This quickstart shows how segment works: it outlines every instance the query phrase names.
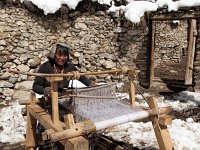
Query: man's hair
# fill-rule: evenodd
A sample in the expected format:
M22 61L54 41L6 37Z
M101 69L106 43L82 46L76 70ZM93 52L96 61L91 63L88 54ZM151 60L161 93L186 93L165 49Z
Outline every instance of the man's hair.
M66 47L58 44L56 48L56 53L67 55L69 58L69 49Z

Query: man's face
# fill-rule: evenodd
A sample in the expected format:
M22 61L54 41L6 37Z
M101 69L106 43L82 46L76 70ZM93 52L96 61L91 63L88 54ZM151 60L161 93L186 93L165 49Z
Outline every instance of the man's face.
M64 65L66 62L68 58L68 57L66 53L56 52L55 59L55 63L58 65Z

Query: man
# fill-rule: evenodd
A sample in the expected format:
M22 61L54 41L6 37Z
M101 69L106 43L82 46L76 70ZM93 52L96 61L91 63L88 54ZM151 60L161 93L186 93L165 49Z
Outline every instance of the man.
M53 45L51 50L47 58L48 58L48 61L42 64L40 68L39 69L38 73L45 73L54 74L67 73L72 71L76 71L78 70L74 65L69 62L69 53L70 49L69 45L63 43L60 43ZM36 76L33 86L33 90L35 93L42 94L50 94L51 92L50 83L43 77ZM65 76L62 82L61 80L58 84L58 91L61 92L63 91L63 88L67 88L69 84L69 78L68 80ZM92 83L89 79L84 76L80 76L80 77L79 81L86 85L87 86L91 85Z
M53 45L51 50L47 58L48 58L48 61L42 64L38 71L38 73L58 74L67 73L72 71L76 71L78 70L73 64L69 62L69 53L70 49L69 45L63 43L60 43ZM33 84L33 91L38 94L44 94L44 96L48 98L48 101L40 105L42 105L51 115L52 111L51 100L50 94L51 96L51 87L50 82L48 82L45 78L45 77L36 76L35 80ZM62 81L58 82L58 91L59 93L63 93L64 92L63 88L68 88L69 82L70 80L66 77L64 77ZM60 120L64 121L63 120L63 117L66 113L70 111L72 114L71 110L67 110L61 105L59 105L59 112ZM92 85L92 83L89 79L84 76L81 75L79 79L79 81L86 85L87 86Z

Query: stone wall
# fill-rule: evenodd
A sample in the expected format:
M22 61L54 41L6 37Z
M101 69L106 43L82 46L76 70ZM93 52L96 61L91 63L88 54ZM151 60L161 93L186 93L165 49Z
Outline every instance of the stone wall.
M179 63L180 61L180 59L183 54L183 50L188 48L187 47L188 29L188 25L187 20L181 20L177 22L169 21L157 21L156 24L155 46L155 67L161 63Z
M34 14L30 12L25 8L20 5L18 6L5 6L0 11L0 70L1 74L0 79L0 99L9 101L15 99L23 100L29 98L34 78L31 76L12 74L5 71L8 69L16 69L25 72L36 72L40 65L45 61L51 45L58 42L66 42L71 45L72 49L71 61L83 72L88 71L95 71L121 67L117 62L116 57L118 58L123 66L138 67L141 71L139 75L139 80L142 81L147 78L147 57L149 42L148 30L147 26L133 26L129 21L123 21L120 27L116 27L117 23L107 13L100 11L94 13L96 14L85 13L81 13L77 11L72 12L68 15L65 13L57 13L53 15ZM90 78L99 82L104 81L117 80L119 76L104 75L99 76L90 76Z
M40 65L45 61L52 44L59 42L67 42L72 48L70 59L82 72L89 71L95 71L104 70L121 67L117 62L117 58L123 66L136 67L141 70L138 76L139 83L148 85L149 74L150 50L150 37L149 24L138 25L136 26L121 17L121 20L108 14L104 11L97 11L93 13L88 12L72 11L68 13L58 12L58 13L45 16L43 13L33 13L29 11L22 5L16 5L14 6L5 6L0 9L0 94L0 101L5 100L9 101L15 99L23 100L25 99L29 99L34 77L30 76L14 74L6 72L7 69L16 69L25 72L36 72ZM157 37L155 43L155 61L157 65L162 61L175 63L179 61L179 57L187 46L187 21L182 21L178 24L170 22L157 22L156 29ZM195 54L194 73L194 84L196 90L200 89L200 46L199 44L200 38L198 35L197 44L197 49ZM126 82L127 78L123 76L109 75L100 75L98 76L89 76L89 78L98 82L108 82L116 80L122 80ZM168 53L165 52L167 48Z

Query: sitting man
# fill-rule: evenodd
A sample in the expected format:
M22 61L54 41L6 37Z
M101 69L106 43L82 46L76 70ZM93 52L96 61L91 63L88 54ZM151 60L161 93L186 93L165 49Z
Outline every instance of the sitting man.
M53 45L51 50L47 58L48 58L48 61L42 64L40 68L39 69L38 73L57 74L67 73L72 71L76 71L78 70L74 65L69 62L69 55L70 47L66 44L62 43L58 43L58 44ZM48 101L46 105L45 103L45 107L47 106L46 110L51 114L51 108L52 110L50 94L51 94L51 89L50 84L45 78L45 77L36 76L33 86L33 91L38 94L44 94L47 98L48 96ZM64 88L68 88L69 83L69 79L66 77L64 77L62 81L58 82L58 92L60 93L64 92ZM91 85L92 83L89 79L84 76L81 75L79 79L79 81L86 85L87 86ZM67 113L64 112L64 108L60 105L59 106L59 110L60 120L63 120L63 115Z

